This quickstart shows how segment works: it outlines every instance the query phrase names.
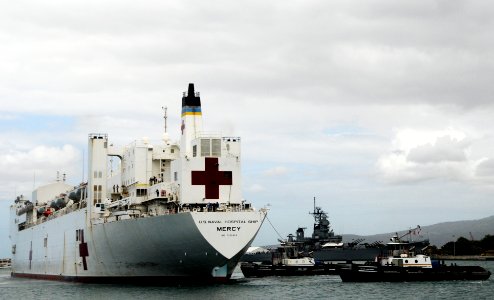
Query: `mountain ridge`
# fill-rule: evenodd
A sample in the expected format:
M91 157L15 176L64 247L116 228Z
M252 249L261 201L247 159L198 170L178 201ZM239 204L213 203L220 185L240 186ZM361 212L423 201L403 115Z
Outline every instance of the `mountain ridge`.
M455 241L460 237L464 237L470 240L472 235L475 240L481 240L486 234L494 235L494 215L485 218L473 220L464 220L443 222L425 226L421 226L420 234L417 236L412 236L413 240L429 239L431 244L440 247L451 241ZM365 243L371 243L376 241L380 241L385 244L389 241L392 236L396 234L396 232L390 232L381 234L367 235L343 234L343 242L349 242L359 238L363 238ZM405 229L397 232L401 235L407 232L410 229Z

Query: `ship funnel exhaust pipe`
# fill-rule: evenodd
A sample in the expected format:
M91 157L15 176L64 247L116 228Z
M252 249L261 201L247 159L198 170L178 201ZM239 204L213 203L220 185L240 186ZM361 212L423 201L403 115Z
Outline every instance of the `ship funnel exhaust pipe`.
M194 84L193 83L189 83L188 88L188 94L187 94L190 98L190 96L194 96L195 94L194 88Z
M200 97L198 92L196 96L195 90L194 83L189 83L187 93L183 92L182 104L182 108L186 106L200 107L201 105Z

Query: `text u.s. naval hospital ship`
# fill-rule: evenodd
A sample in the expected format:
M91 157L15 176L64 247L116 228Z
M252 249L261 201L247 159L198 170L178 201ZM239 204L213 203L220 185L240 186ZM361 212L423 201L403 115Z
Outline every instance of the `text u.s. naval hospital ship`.
M182 96L181 144L171 143L165 132L163 145L151 145L147 140L137 141L120 149L110 144L106 134L90 134L88 149L88 181L74 188L63 181L59 181L40 187L33 191L31 200L19 195L11 208L12 276L22 277L89 282L165 282L171 279L188 281L192 279L220 281L229 279L240 258L250 246L266 216L266 209L256 210L241 197L240 138L202 133L202 114L199 94L194 92L194 85L189 83L188 92ZM120 170L108 178L108 157L118 157L120 161Z

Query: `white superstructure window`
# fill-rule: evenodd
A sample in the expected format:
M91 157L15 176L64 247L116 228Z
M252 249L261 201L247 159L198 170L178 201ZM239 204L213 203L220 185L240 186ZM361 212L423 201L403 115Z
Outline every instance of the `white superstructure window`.
M212 146L211 156L216 157L220 157L221 155L221 140L219 139L213 139L211 140Z
M210 156L211 150L211 148L210 139L201 139L201 157Z
M94 204L99 203L101 203L102 195L102 185L94 185L93 189L94 199Z
M219 139L201 139L201 156L204 157L220 157L221 155L221 140Z

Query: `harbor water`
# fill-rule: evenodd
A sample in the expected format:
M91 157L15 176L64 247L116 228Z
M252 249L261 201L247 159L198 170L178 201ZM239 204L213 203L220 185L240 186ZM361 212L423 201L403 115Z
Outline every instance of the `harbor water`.
M238 267L231 283L225 284L170 286L142 286L107 284L88 284L52 281L11 278L9 269L0 269L0 299L103 299L107 300L116 299L120 300L129 299L255 299L494 299L494 278L484 281L421 282L406 283L343 283L338 276L329 275L313 276L287 277L244 278ZM479 265L494 273L494 261L449 261L445 263L456 263L460 265Z

